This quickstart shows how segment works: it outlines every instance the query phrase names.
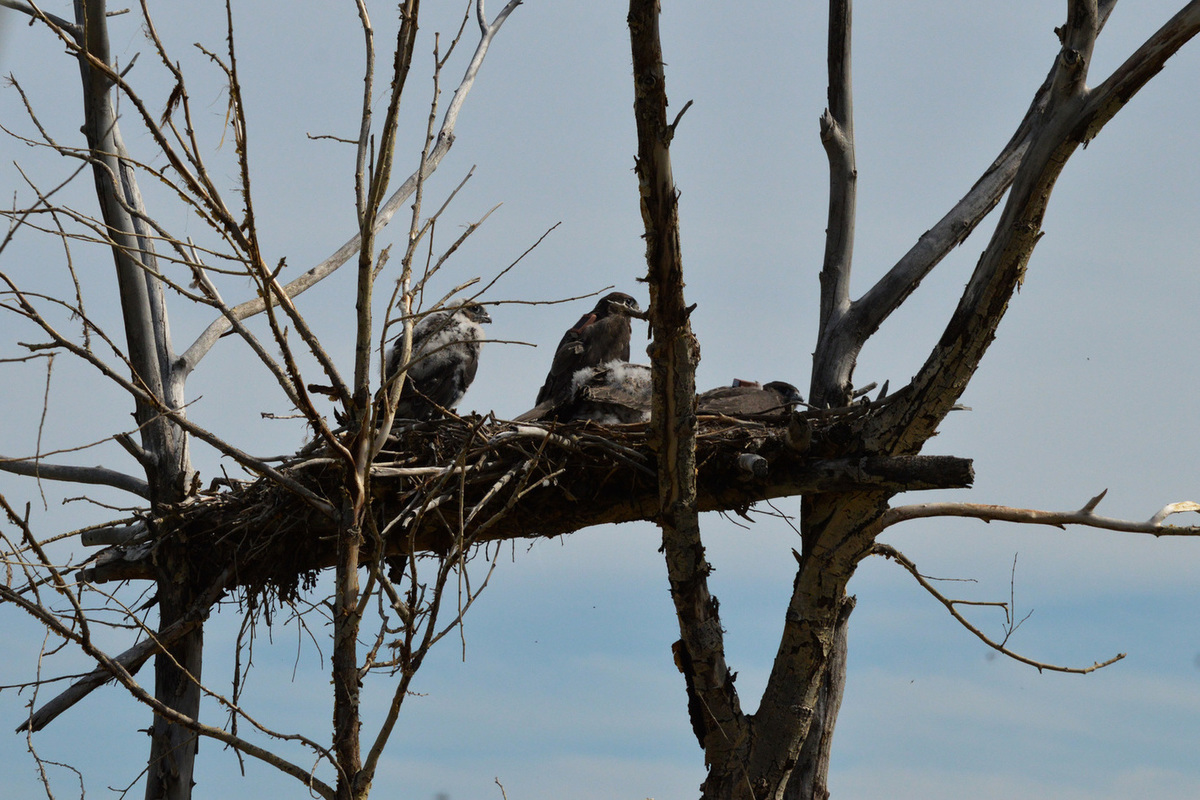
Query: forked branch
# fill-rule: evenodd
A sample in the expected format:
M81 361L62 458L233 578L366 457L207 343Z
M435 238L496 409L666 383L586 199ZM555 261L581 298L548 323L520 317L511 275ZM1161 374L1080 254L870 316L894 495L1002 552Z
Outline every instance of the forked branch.
M1200 30L1200 0L1193 0L1128 61L1119 71L1123 78L1099 91L1086 89L1086 76L1101 17L1097 3L1080 0L1072 3L1045 108L1035 124L1003 212L946 329L921 370L905 390L905 399L879 418L880 439L872 444L892 452L912 452L927 440L959 398L990 345L1013 293L1023 280L1026 266L1042 233L1042 222L1054 185L1066 163L1086 136L1093 135L1188 40ZM1095 99L1101 93L1109 100L1102 102Z
M1104 668L1124 658L1126 654L1120 653L1104 662L1097 662L1087 667L1067 667L1033 660L1010 649L1002 642L996 642L967 620L958 610L957 606L965 604L978 604L948 598L938 591L920 572L915 564L895 548L881 543L875 543L872 553L895 561L908 571L922 587L938 600L960 624L991 648L1014 660L1035 667L1039 672L1048 671L1077 674L1086 674Z
M1056 63L1039 89L1009 142L962 199L927 231L918 240L883 277L859 298L847 304L843 314L827 322L823 311L819 339L814 361L812 400L820 406L826 392L849 383L857 354L863 344L950 252L967 238L998 203L1012 183L1018 168L1028 151L1033 132L1047 107L1052 79L1058 69ZM835 91L850 70L837 65L833 26L845 22L848 51L849 15L843 19L835 10L831 14L830 92L832 104ZM1117 0L1101 0L1098 11L1098 28L1102 28ZM849 265L846 261L843 272L822 287L849 282Z

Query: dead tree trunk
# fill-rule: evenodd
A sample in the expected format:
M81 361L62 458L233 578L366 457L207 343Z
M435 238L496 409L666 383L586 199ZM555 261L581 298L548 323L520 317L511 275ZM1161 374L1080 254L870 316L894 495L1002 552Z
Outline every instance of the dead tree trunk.
M783 800L829 800L828 775L834 728L839 711L845 686L848 650L848 621L855 604L854 597L846 597L837 617L832 649L822 675L812 721L798 760L783 794Z
M691 331L684 295L676 190L672 175L669 147L678 121L669 125L656 0L631 0L629 15L635 82L635 114L638 136L637 172L645 232L652 337L653 399L650 433L658 454L659 521L669 580L681 633L675 655L688 689L692 723L711 769L702 794L708 798L741 796L741 768L747 752L749 725L741 707L725 657L717 600L710 594L706 578L712 567L706 562L700 534L696 480L695 368L699 360L699 345Z
M86 119L85 127L98 197L113 247L132 378L153 398L153 404L137 400L135 415L141 430L141 445L125 442L146 471L152 511L157 512L183 498L192 474L184 432L161 411L183 409L183 379L176 375L166 308L149 230L143 219L145 211L121 135L112 97L114 75L111 66L104 0L75 0L75 17L82 36L80 62ZM184 727L156 716L152 725L146 799L188 800L191 796L197 736ZM203 628L198 624L155 660L155 695L163 704L194 720L199 712ZM156 578L160 630L167 630L191 610L195 590L184 547L174 543L161 549Z
M893 492L867 489L808 494L802 500L800 562L780 646L757 713L743 716L725 664L716 603L707 593L702 547L685 476L692 429L673 392L694 365L693 350L672 348L686 336L686 314L671 316L671 303L683 304L673 188L667 149L676 124L667 125L656 1L632 0L630 14L639 143L638 170L647 235L655 347L655 429L660 434L660 509L669 571L683 638L677 653L709 772L702 791L705 798L825 798L830 739L844 679L846 625L852 601L844 591L859 562L870 554ZM809 399L820 407L846 407L854 397L852 374L861 347L922 279L1012 188L995 230L944 334L913 381L840 435L821 456L835 458L899 456L918 453L959 399L992 340L1041 233L1041 222L1056 178L1079 144L1095 134L1177 49L1200 30L1200 2L1191 2L1100 86L1090 90L1085 83L1093 45L1113 1L1073 0L1060 33L1062 49L1013 139L969 194L866 294L852 301L849 292L855 223L855 163L850 71L851 0L830 0L829 107L821 120L821 136L830 161L830 200L825 259L821 274L820 327Z

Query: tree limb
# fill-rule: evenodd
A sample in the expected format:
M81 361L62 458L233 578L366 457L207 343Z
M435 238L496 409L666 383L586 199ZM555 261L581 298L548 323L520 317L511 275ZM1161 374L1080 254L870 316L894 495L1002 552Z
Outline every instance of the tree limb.
M1111 665L1124 658L1126 654L1121 653L1103 662L1097 662L1087 668L1067 667L1033 660L1009 649L1002 643L994 641L962 616L958 611L956 606L964 602L950 599L938 592L919 571L914 563L890 545L875 543L872 553L895 561L907 570L923 588L938 600L961 625L990 647L1016 661L1035 667L1039 672L1048 671L1075 674L1087 674Z
M1072 2L1045 110L1032 131L1029 148L1014 179L1008 200L994 233L975 270L946 329L921 370L905 390L905 399L879 418L879 439L870 442L890 452L910 451L927 441L961 394L993 339L1010 297L1023 280L1025 267L1041 234L1041 222L1057 177L1084 137L1092 135L1161 67L1164 61L1200 30L1200 2L1194 0L1161 29L1119 72L1124 77L1104 89L1105 102L1093 101L1099 90L1087 90L1085 82L1091 51L1102 18L1096 2Z
M1192 0L1168 21L1103 82L1090 91L1080 114L1085 123L1080 134L1082 142L1090 141L1100 130L1132 97L1143 86L1162 69L1166 61L1200 31L1200 0Z
M158 415L169 420L180 429L202 440L254 472L268 476L297 491L299 498L328 514L331 508L326 500L311 493L289 477L262 461L237 448L190 421L180 409L170 408L138 382L123 377L113 368L93 353L63 336L44 318L6 274L0 272L0 281L7 285L18 305L17 311L36 324L61 348L70 352L96 368L107 378L119 386L137 401L155 410ZM102 331L85 317L84 321L94 332L103 335Z
M922 280L956 247L966 239L998 203L1010 186L1029 147L1033 128L1046 109L1051 82L1056 69L1056 64L1051 69L1013 135L997 157L961 200L918 239L893 267L860 297L852 302L834 326L823 326L814 359L811 400L819 405L830 387L849 386L858 352L864 343L919 285ZM1116 0L1102 0L1099 9L1099 27L1103 27L1116 4Z
M824 262L820 275L821 295L818 340L836 334L843 318L850 307L849 289L854 239L857 172L855 162L851 68L851 0L830 0L828 56L829 85L828 90L829 105L820 121L821 140L829 157L830 191ZM834 377L831 372L814 367L809 401L818 406L846 406L850 399L849 375ZM838 349L818 344L818 352L834 352Z
M669 581L681 633L682 655L678 660L690 692L704 709L695 721L710 770L705 792L728 780L748 743L749 728L725 659L722 629L715 599L710 594L706 578L712 567L705 561L698 517L695 396L695 369L700 357L699 345L689 326L690 310L684 298L676 187L673 180L669 148L674 129L667 123L667 108L657 0L630 0L628 19L634 68L634 108L638 138L636 165L645 235L650 297L649 321L653 339L650 349L653 383L650 431L658 456L658 514Z
M149 658L156 655L202 624L209 614L212 606L220 599L232 574L230 569L196 598L189 613L180 617L165 628L144 639L112 659L129 674L134 675ZM17 731L40 731L56 718L100 686L114 680L114 673L103 665L77 680L67 689L32 713L29 718L18 727Z
M47 21L61 28L77 39L81 38L82 34L81 28L71 21L46 12L30 3L22 2L22 0L0 0L0 6L5 7L26 14L32 18Z
M145 214L137 182L124 145L110 93L112 85L104 0L75 0L76 19L83 32L83 47L78 53L84 93L85 129L93 163L96 189L107 228L114 242L113 249L130 363L137 379L157 402L177 411L183 407L182 384L168 379L172 352L164 299L146 226L125 208L131 206ZM158 467L148 473L152 496L166 499L184 483L176 474L189 472L185 437L168 419L155 413L154 403L134 398L144 448L155 455Z
M510 0L489 25L483 15L483 4L481 0L477 6L482 34L468 67L446 110L436 143L426 162L424 174L414 173L380 206L374 229L375 234L385 227L396 212L416 190L417 183L435 170L454 143L454 131L459 113L471 89L491 42L511 12L520 4L522 0ZM287 296L294 298L332 273L354 256L360 248L362 234L356 234L330 256L284 286ZM229 322L223 317L213 321L179 359L176 368L185 375L193 370L200 360L229 328ZM241 320L259 313L266 308L261 297L233 306L232 313Z
M45 608L24 598L6 586L0 585L0 599L13 603L32 615L46 628L62 638L79 643L87 654L98 662L103 670L123 686L138 700L153 709L156 714L199 734L218 740L238 750L261 760L296 778L328 800L333 800L334 794L331 788L312 776L311 772L291 763L268 751L216 727L205 725L160 702L133 679L132 674L116 659L99 650L73 629L65 625Z
M26 458L11 458L0 455L0 471L43 479L93 485L105 485L135 494L145 499L150 499L150 488L147 482L134 476L100 466L89 467L53 464L49 464L36 459Z
M1103 491L1078 511L1047 511L988 504L966 503L930 503L899 506L888 510L879 520L879 532L898 523L914 519L942 517L962 517L979 519L986 522L1003 521L1024 524L1046 525L1061 528L1069 524L1123 532L1150 534L1156 536L1200 536L1200 526L1163 525L1164 520L1173 514L1200 511L1200 504L1190 501L1169 504L1144 522L1106 517L1094 514L1094 508L1105 495Z

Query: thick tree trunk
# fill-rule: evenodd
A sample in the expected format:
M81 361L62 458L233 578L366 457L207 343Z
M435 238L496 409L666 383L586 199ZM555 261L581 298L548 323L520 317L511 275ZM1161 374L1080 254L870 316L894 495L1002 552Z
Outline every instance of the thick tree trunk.
M783 800L828 800L830 795L827 787L833 734L845 686L848 650L848 621L855 604L854 597L844 597L839 610L831 651L822 675L811 724L802 746L799 758L783 794Z
M84 131L88 139L98 199L113 247L128 353L134 379L166 408L183 409L182 379L173 374L174 359L161 282L157 276L152 240L144 223L128 211L129 207L144 213L140 192L127 158L112 97L113 78L101 65L111 65L104 0L75 0L75 14L86 56L80 58L85 114ZM149 482L152 508L157 511L184 498L192 472L184 433L155 407L136 401L135 414L141 433L141 460ZM198 738L189 729L155 716L151 729L151 749L148 761L146 800L189 800ZM203 626L195 626L155 659L155 697L165 705L192 719L198 719L201 693L199 685L203 643ZM168 630L188 613L197 591L189 569L186 542L170 542L161 547L155 564L160 630Z
M155 716L151 731L152 742L147 779L146 800L190 798L192 793L194 764L198 748L198 736L190 730ZM198 714L201 696L200 686L203 643L203 626L199 626L182 637L155 660L155 697L167 706L195 718ZM161 630L186 614L192 603L191 581L185 564L173 558L178 569L171 569L169 564L164 564L164 574L157 582Z

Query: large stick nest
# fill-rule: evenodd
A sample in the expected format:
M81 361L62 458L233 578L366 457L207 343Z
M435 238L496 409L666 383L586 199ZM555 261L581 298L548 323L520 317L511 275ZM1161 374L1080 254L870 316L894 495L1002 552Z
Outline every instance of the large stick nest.
M604 426L592 422L521 424L475 416L398 427L370 471L370 529L363 531L363 559L369 560L395 554L464 552L473 545L506 539L556 536L601 523L654 519L658 512L656 454L645 424ZM177 577L205 585L232 565L230 585L245 587L251 596L267 591L287 599L334 561L338 522L267 477L251 481L221 481L163 515L148 517L131 538L100 553L84 577L94 581L158 577L158 551L167 541L184 546L190 575ZM697 473L700 510L744 511L759 500L813 492L882 489L893 493L913 489L963 487L973 480L969 460L943 456L875 457L847 452L853 428L872 412L868 407L831 412L777 412L741 418L704 414L697 419ZM281 466L279 470L338 508L344 508L345 466L330 452L310 448Z

